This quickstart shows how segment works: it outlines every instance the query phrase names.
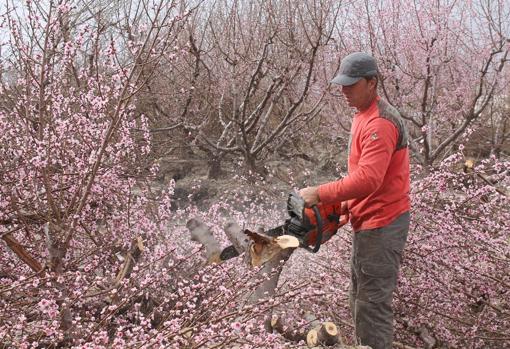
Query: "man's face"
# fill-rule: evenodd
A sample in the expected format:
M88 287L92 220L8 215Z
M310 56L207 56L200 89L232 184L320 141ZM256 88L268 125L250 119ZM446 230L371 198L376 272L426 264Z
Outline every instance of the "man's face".
M367 108L374 97L375 88L376 84L376 79L372 79L368 80L362 77L359 81L352 85L346 86L341 87L342 92L349 106L361 110Z

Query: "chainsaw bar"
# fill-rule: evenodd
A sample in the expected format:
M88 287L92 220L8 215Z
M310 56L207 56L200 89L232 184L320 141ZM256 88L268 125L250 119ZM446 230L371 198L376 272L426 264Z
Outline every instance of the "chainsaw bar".
M282 225L268 230L263 233L265 235L272 237L276 237L281 236L286 234L285 229L285 225Z
M224 248L220 254L220 260L223 261L239 256L240 254L235 248L233 245L231 245L225 248Z

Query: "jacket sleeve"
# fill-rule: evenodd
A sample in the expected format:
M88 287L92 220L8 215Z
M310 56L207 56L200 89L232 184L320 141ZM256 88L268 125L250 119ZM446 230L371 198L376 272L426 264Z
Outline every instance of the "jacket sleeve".
M361 136L361 153L357 168L347 176L339 180L320 185L318 191L320 202L326 203L330 203L366 197L376 191L382 184L392 156L395 150L398 137L398 131L394 125L388 120L381 118L377 118L369 123L366 127Z

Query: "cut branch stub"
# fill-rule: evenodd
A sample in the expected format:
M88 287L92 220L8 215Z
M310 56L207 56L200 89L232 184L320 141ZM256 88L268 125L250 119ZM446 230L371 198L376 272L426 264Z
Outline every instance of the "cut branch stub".
M250 242L247 236L241 232L244 230L235 222L230 221L226 224L224 228L225 233L235 248L240 254L248 250Z
M114 285L117 287L124 278L129 278L134 266L138 261L144 249L143 241L142 237L138 236L137 238L132 241L130 250L127 253L124 262L115 279Z
M250 248L250 252L251 262L252 266L260 266L264 264L268 261L279 255L283 248L279 246L275 238L270 237L247 230L243 231L252 241Z
M299 247L299 241L296 237L288 235L283 235L276 238L275 241L282 249L292 248L296 248Z
M179 335L180 335L187 339L191 338L193 335L193 328L191 327L184 327L179 331Z
M198 219L193 218L187 222L186 226L190 232L191 236L191 240L198 242L204 246L206 251L207 264L220 263L221 261L220 257L221 249L220 245L210 230L210 228Z

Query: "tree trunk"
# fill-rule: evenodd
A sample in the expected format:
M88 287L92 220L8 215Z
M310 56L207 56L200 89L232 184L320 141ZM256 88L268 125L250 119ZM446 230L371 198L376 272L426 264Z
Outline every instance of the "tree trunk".
M247 170L249 176L252 176L257 175L263 177L261 178L265 178L268 174L267 169L263 166L257 166L257 162L256 158L252 155L251 154L249 155L245 155L245 160L246 172Z
M245 154L245 164L247 171L251 172L252 173L257 173L256 162L255 158L250 154Z
M72 322L73 316L71 312L70 305L63 301L69 294L66 284L59 281L59 277L64 273L64 260L66 252L63 240L64 230L60 225L54 224L53 222L49 222L45 225L44 229L46 237L46 244L48 251L47 267L50 271L55 273L52 279L52 283L56 289L58 289L62 293L61 300L57 301L60 311L60 327L64 332L64 337L62 343L65 346L71 339L71 335L70 331L73 327Z
M223 176L224 173L221 166L221 160L219 156L211 156L209 160L207 161L208 169L208 173L207 175L209 179L217 179Z

